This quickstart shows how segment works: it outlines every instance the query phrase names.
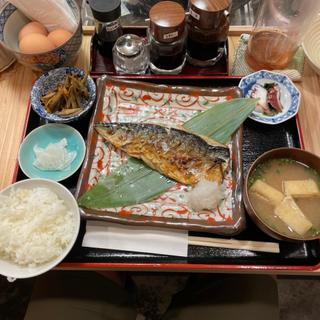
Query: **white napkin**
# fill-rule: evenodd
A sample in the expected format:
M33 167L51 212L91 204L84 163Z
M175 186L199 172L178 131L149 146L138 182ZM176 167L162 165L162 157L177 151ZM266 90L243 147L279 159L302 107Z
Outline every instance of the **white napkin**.
M26 16L33 20L37 21L41 23L47 28L49 32L55 29L60 28L67 30L72 33L76 30L77 26L77 22L75 17L71 9L66 0L8 0Z
M98 221L87 221L86 232L81 246L87 247L119 250L150 253L187 257L188 253L188 232L183 230L164 229L155 227L143 226L130 226Z

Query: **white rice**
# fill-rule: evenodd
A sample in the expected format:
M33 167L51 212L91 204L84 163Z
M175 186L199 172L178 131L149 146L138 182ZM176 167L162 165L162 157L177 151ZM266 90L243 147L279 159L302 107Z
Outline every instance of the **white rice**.
M71 240L74 226L74 221L72 212L67 210L63 200L59 199L57 195L47 188L40 187L32 189L20 189L13 190L9 196L2 196L0 199L0 258L9 260L17 264L22 265L33 266L46 263L53 260L61 254Z

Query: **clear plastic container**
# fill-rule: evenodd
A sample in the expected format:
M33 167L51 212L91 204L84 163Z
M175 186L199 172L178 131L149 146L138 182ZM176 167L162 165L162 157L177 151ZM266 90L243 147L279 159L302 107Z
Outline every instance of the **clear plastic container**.
M245 57L248 65L254 70L266 69L271 70L286 68L293 57L302 40L304 34L310 24L316 16L320 6L320 0L266 0L261 1L258 13L249 41Z

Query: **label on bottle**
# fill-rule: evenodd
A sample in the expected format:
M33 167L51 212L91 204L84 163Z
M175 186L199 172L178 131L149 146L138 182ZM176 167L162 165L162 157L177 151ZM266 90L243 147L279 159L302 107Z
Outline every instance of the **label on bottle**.
M117 20L113 22L112 22L106 26L105 25L105 29L107 32L111 32L119 28L119 24Z
M173 32L169 33L163 35L163 39L166 40L174 38L178 36L178 31Z
M194 11L190 8L190 15L197 20L200 20L200 15Z

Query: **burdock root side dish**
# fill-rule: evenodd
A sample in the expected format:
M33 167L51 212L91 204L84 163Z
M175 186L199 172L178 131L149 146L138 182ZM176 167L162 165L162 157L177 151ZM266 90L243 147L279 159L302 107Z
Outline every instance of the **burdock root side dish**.
M89 99L89 93L86 85L88 74L87 72L84 77L81 79L74 75L68 74L66 77L64 82L59 84L55 90L49 92L45 95L40 98L41 102L48 113L53 113L57 114L61 116L67 116L78 113L82 110L82 106L81 99Z

